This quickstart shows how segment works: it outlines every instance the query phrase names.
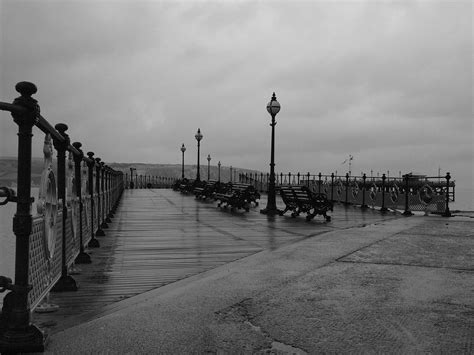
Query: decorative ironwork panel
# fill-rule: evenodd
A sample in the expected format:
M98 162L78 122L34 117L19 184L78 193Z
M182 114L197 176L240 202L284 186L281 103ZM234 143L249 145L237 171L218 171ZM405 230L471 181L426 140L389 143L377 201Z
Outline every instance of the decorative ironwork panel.
M33 219L33 225L32 234L30 235L29 282L32 288L28 295L28 299L29 305L32 310L36 307L54 285L61 276L61 268L62 224L56 222L55 229L54 251L51 253L49 242L44 238L45 220L41 215ZM60 221L63 213L59 213L57 217Z
M71 209L68 209L68 217L66 220L66 265L71 265L74 261L79 252L79 238L74 233L71 213Z
M91 239L91 218L90 213L91 205L91 201L90 197L87 197L83 199L83 211L82 215L83 219L83 241L85 247Z
M98 197L96 193L94 196L94 207L93 211L94 215L94 234L98 229L99 225L98 216L99 218L98 209Z

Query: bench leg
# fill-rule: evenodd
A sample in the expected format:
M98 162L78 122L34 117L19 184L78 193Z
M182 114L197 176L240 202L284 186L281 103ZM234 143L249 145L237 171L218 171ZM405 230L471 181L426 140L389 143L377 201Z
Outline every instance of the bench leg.
M279 215L283 216L283 215L290 209L286 206L284 210L279 211Z

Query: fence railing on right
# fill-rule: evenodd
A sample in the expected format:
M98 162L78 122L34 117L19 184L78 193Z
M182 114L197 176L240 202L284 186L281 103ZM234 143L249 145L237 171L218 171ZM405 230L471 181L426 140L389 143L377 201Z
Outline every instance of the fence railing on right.
M384 174L380 177L355 176L345 175L302 174L298 173L276 174L276 186L289 185L304 185L319 193L325 193L330 200L349 205L359 205L363 208L379 208L382 213L391 210L403 211L403 215L411 215L413 210L428 213L441 214L442 216L451 217L449 203L455 201L455 183L448 172L445 176L428 177L424 175L406 174L400 177L389 177ZM268 191L269 174L239 174L239 181L253 185L262 192Z

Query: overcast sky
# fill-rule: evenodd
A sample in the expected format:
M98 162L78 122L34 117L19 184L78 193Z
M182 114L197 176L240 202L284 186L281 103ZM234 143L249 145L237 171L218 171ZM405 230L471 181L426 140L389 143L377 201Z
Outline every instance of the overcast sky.
M450 171L459 182L472 186L473 163L472 28L472 6L470 1L182 1L26 1L0 0L0 101L12 101L17 95L13 86L19 81L33 81L38 87L37 97L43 116L53 124L66 122L72 140L82 142L86 151L91 150L108 162L181 163L181 143L186 145L186 163L195 165L197 152L194 136L199 126L204 136L201 145L201 160L211 154L212 162L267 171L270 154L270 117L265 108L274 90L282 108L277 116L276 137L276 171L346 172L348 167L341 164L349 154L354 155L352 173L389 172L392 176L412 171L433 175ZM16 128L8 113L0 113L0 155L16 155ZM36 147L43 140L36 129Z

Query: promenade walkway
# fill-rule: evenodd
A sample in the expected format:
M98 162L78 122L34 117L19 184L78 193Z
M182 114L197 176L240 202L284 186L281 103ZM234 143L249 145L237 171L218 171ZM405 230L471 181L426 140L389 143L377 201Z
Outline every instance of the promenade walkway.
M377 211L337 205L328 224L318 217L307 223L304 218L270 217L258 213L260 206L247 212L220 210L215 203L198 201L191 196L168 190L127 190L105 237L100 238L102 248L91 250L93 265L81 265L81 274L75 276L80 288L77 293L53 294L50 301L61 306L59 313L34 315L35 323L51 332L47 353L266 353L367 352L415 352L472 353L474 348L474 219L414 216L408 219L393 213L382 215Z

